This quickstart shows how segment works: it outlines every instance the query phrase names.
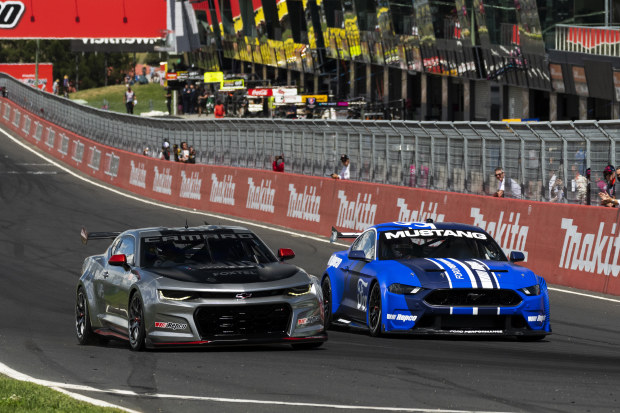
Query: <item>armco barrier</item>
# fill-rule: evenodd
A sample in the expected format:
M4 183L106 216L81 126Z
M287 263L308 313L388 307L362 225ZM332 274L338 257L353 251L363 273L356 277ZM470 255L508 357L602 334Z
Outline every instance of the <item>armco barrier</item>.
M351 181L345 181L252 169L183 164L158 160L102 145L81 137L50 123L4 99L0 99L0 123L34 145L70 166L104 182L149 198L199 210L223 213L325 235L329 234L332 225L344 230L360 231L375 223L390 221L412 222L431 218L436 221L454 221L477 225L489 232L506 251L519 250L525 252L527 265L552 283L611 294L620 295L620 233L618 209L514 200Z

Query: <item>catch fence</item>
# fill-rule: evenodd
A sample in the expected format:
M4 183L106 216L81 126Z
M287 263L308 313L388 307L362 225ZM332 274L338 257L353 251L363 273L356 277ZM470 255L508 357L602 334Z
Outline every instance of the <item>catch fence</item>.
M172 144L186 141L197 150L197 163L264 169L271 169L274 156L283 154L287 172L309 175L324 176L340 170L340 155L347 154L351 160L351 176L353 180L476 194L491 194L498 188L494 173L495 167L502 166L508 176L521 184L523 199L546 201L553 197L549 181L555 176L553 183L561 186L567 203L579 203L575 181L576 171L585 176L587 167L592 169L589 196L594 204L603 178L602 171L607 164L615 165L618 157L616 143L620 137L620 121L501 122L426 122L391 120L308 120L240 118L222 119L187 119L142 117L116 113L77 104L65 98L42 92L0 73L0 86L5 88L8 98L32 113L80 135L113 147L140 153L148 146L156 155L164 139Z

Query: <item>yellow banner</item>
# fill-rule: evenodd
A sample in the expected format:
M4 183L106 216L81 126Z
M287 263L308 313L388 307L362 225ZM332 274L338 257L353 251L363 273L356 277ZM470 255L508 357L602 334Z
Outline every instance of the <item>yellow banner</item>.
M302 98L302 102L306 102L308 98L314 98L317 103L324 103L328 102L328 95L302 95L301 98Z
M204 82L207 83L221 83L223 80L223 72L205 72L204 75Z

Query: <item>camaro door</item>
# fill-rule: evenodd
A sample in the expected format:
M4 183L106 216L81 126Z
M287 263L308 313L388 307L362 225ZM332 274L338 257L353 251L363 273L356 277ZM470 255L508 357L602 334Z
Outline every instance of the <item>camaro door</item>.
M134 279L131 269L134 264L136 243L133 236L128 235L123 237L113 245L110 257L116 257L124 255L126 260L126 264L115 263L111 261L108 262L105 269L107 276L104 281L104 287L106 306L106 321L110 323L124 331L127 327L127 312L129 295L129 291Z

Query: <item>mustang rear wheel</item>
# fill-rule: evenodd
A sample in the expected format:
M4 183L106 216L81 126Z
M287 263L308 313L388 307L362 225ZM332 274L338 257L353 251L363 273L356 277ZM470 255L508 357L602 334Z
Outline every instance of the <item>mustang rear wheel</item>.
M79 343L83 345L93 343L96 334L93 332L90 320L88 305L88 301L84 290L81 286L78 290L76 297L75 315L76 335Z
M137 292L132 295L130 300L128 313L129 317L129 340L132 351L140 351L144 349L145 343L144 309L141 296Z
M382 310L381 303L381 292L379 284L375 283L372 288L369 296L368 303L367 311L368 323L370 335L375 337L381 335Z
M331 323L332 317L332 308L331 304L332 300L332 296L331 283L329 277L326 275L321 284L322 293L323 297L324 311L324 325L326 330L328 329Z

